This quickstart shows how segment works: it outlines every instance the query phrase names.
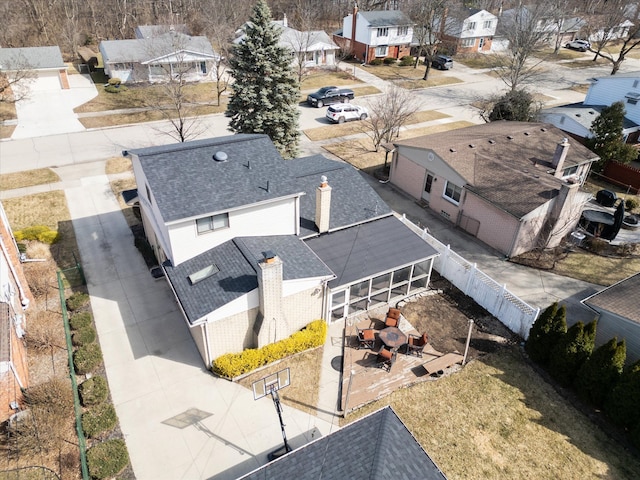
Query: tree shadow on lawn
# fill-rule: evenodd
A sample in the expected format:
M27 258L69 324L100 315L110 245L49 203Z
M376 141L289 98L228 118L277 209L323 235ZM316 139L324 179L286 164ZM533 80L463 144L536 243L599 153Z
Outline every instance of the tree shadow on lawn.
M515 400L521 402L525 407L524 413L528 421L539 425L543 429L528 429L527 437L534 438L538 436L543 440L539 444L544 451L535 452L537 457L546 459L550 462L549 467L553 469L553 462L575 462L577 458L559 458L557 447L568 442L587 456L607 465L609 471L601 478L640 478L640 463L637 450L629 443L622 431L609 422L603 413L580 401L573 392L560 386L542 369L528 360L519 346L502 349L502 354L485 356L480 361L496 371L490 375L516 390L506 394L504 412L514 422L513 416L517 416L518 406L507 405ZM553 438L544 433L546 429L557 433L561 436ZM564 446L565 454L571 452Z

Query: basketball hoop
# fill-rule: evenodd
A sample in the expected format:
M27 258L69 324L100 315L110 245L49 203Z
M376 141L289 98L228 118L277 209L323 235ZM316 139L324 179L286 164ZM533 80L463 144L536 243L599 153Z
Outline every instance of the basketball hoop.
M285 427L282 418L282 407L278 393L279 390L290 385L290 369L286 368L252 383L252 388L255 401L268 395L271 395L275 407L279 418L284 443L283 447L267 454L270 462L291 451L291 447L288 444L286 436Z

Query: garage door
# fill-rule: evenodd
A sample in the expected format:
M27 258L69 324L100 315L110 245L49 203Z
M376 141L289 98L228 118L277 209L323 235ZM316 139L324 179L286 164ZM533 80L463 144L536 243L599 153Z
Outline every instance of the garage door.
M38 76L35 80L29 87L34 91L61 90L61 87L58 70L55 71L50 71L38 72Z

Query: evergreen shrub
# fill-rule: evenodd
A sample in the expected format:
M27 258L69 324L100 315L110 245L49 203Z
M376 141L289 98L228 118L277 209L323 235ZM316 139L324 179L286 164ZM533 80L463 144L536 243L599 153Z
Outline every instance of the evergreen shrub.
M74 366L77 374L82 375L92 372L102 363L102 355L100 347L96 342L81 346L77 349L73 356Z
M383 59L383 63L386 65L392 65L397 63L397 59L392 57L387 57Z
M101 376L96 376L84 381L78 388L78 389L82 405L86 407L101 404L106 400L108 393L108 387L106 379Z
M66 299L66 309L73 312L85 306L88 305L90 298L88 294L83 292L76 292Z
M38 241L51 245L59 240L59 235L57 231L53 230L47 226L41 225L36 225L20 230L14 232L14 237L17 242L21 242L25 240Z
M624 339L618 343L615 336L605 344L597 348L578 371L575 382L575 388L577 392L584 400L588 401L597 407L601 407L608 393L618 381L622 373L626 357L626 347Z
M73 314L69 321L70 327L73 330L80 330L87 327L92 325L92 316L90 312L80 312Z
M403 56L400 60L400 66L413 66L415 62L415 58L411 56Z
M607 397L605 404L605 410L609 418L615 423L631 430L640 427L640 386L640 360L629 367L622 375Z
M88 326L78 330L72 334L72 344L75 346L80 346L89 344L93 343L96 339L96 331L90 326Z
M114 477L124 469L129 462L129 457L125 442L120 439L113 439L98 444L90 448L87 452L87 461L90 476L95 479L105 479Z
M117 417L114 406L108 403L104 403L94 407L82 414L82 427L86 436L94 438L104 432L112 430L117 425Z

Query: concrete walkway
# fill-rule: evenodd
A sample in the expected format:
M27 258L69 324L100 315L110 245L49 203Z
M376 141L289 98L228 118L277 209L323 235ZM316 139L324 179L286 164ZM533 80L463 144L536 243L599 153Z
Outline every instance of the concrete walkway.
M277 414L270 397L255 401L250 391L238 385L215 377L206 370L166 282L153 280L133 242L133 238L109 186L109 180L104 173L104 162L91 163L93 171L85 170L79 184L74 177L72 166L58 171L63 179L70 173L71 179L65 190L84 269L112 396L136 476L139 480L214 479L234 479L266 463L268 453L283 445ZM285 406L283 416L290 445L295 449L336 428L327 421Z

